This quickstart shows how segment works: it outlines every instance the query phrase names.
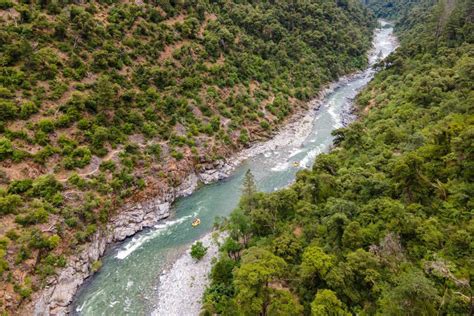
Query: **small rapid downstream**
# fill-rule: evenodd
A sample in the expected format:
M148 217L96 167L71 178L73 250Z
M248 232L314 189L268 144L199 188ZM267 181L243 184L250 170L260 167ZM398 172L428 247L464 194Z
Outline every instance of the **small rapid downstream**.
M244 160L228 179L214 184L204 186L189 196L178 200L174 205L171 217L157 224L154 228L143 231L107 251L101 271L88 280L79 290L71 307L71 313L81 315L197 315L199 311L199 302L209 267L211 254L216 251L215 246L201 263L195 264L190 260L187 250L194 241L203 238L205 242L210 243L210 233L216 216L227 216L235 207L239 200L242 180L247 169L251 169L258 184L258 190L269 192L285 187L294 181L296 172L303 168L310 168L317 155L328 150L333 140L331 132L353 120L351 113L352 102L358 91L370 81L376 72L371 67L364 71L352 76L343 78L333 86L323 99L318 101L319 108L311 110L299 121L293 124L274 139L260 145L254 156ZM369 57L369 62L372 66L378 59L388 56L398 45L391 26L375 30L374 47ZM191 223L194 217L201 218L201 225L193 229Z

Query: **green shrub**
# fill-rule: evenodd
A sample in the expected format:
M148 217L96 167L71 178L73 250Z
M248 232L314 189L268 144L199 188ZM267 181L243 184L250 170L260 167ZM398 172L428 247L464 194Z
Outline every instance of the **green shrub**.
M203 243L199 241L192 245L190 254L192 255L190 256L198 261L202 259L206 254L207 252L207 248L203 246Z
M244 144L248 144L249 142L249 138L248 131L246 129L242 129L240 132L239 139L240 142Z
M28 246L33 249L43 249L50 250L54 249L57 245L58 238L53 237L58 235L54 235L50 237L38 230L38 229L35 228L31 230L30 235Z
M270 129L270 124L266 121L261 121L260 124L261 127L266 130Z
M72 173L70 177L68 179L68 183L74 185L80 189L83 190L87 187L87 181L79 176L77 173Z
M8 262L9 261L5 260L6 252L4 249L0 249L0 276L2 276L5 271L8 270L9 267Z
M14 5L14 3L12 1L8 0L0 0L0 9L6 10L13 7Z
M10 240L6 237L0 237L0 249L2 249L6 250L8 246Z
M184 154L181 152L174 150L172 150L171 155L171 156L177 160L180 160L184 158Z
M97 229L96 225L92 224L90 224L84 229L86 230L76 232L75 236L78 241L83 242L90 240L90 238L97 230Z
M102 266L102 262L101 260L97 260L93 262L91 268L92 272L94 273L100 270Z
M15 284L14 287L14 291L18 293L20 295L22 299L29 299L33 291L31 287L31 280L27 277L25 280L24 284L20 286L21 285Z
M3 197L0 197L0 214L2 215L6 214L17 213L23 202L22 198L18 195L14 194L9 194Z
M19 194L28 191L31 187L32 189L33 181L32 179L24 179L22 180L16 180L11 182L8 187L8 192L14 194Z
M35 132L34 139L36 143L42 146L45 146L49 144L49 137L46 132L42 131L43 130L39 130Z
M30 101L27 101L21 104L19 117L24 120L29 118L32 115L38 112L39 109L38 108L34 103Z
M14 151L13 145L9 139L3 137L1 138L0 139L0 161L7 159L11 157Z
M6 100L1 100L0 98L0 121L5 121L10 120L16 118L18 112L18 108L16 104L14 102Z
M66 169L82 168L86 166L90 163L92 155L90 150L86 147L79 147L75 149L74 149L69 156L64 158L64 165Z
M48 119L42 119L38 124L38 128L45 133L50 133L54 132L54 124L52 120Z
M30 210L26 215L17 215L15 219L15 222L23 226L34 225L48 222L49 214L44 208L41 207L34 210Z
M146 150L146 153L153 156L156 159L160 159L161 153L161 148L160 144L152 144L148 146Z
M42 197L48 199L52 198L56 193L60 192L63 188L62 184L56 180L53 175L45 175L39 177L33 181L32 189L31 190L31 194L36 197Z

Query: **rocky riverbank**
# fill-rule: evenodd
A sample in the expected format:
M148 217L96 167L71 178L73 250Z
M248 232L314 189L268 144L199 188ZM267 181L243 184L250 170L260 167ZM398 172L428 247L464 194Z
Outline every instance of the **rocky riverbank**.
M152 316L166 315L169 316L178 316L183 315L182 307L186 305L186 313L190 315L198 315L201 309L201 301L203 290L207 285L209 281L208 273L212 266L212 259L218 256L219 243L226 236L222 234L217 238L213 238L213 233L209 233L200 240L207 249L206 255L198 262L190 256L190 246L186 251L173 265L169 273L165 272L161 275L158 290L159 295L156 309L152 312ZM186 293L186 295L174 295L174 293Z

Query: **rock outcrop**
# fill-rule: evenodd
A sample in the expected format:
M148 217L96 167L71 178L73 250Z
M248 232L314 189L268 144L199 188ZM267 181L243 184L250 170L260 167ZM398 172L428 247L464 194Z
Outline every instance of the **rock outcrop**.
M161 220L167 218L170 214L170 206L176 198L189 195L197 188L200 178L197 174L191 173L182 183L179 187L171 189L161 196L142 202L126 205L120 209L105 227L98 230L93 236L91 242L83 245L76 255L70 256L66 267L62 269L58 275L48 279L48 285L34 297L30 308L33 314L38 316L55 315L67 315L67 308L80 285L93 273L92 266L105 252L107 245L124 240L147 227L151 227ZM205 174L203 181L207 183L211 178Z

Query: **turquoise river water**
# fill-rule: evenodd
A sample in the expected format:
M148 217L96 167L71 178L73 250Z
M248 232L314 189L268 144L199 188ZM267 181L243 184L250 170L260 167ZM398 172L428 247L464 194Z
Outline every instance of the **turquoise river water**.
M102 269L88 280L79 290L71 306L71 313L79 315L150 315L156 302L159 276L175 262L192 243L211 231L216 216L227 216L236 206L240 197L242 180L247 169L251 169L257 182L259 190L269 192L287 186L294 181L296 172L302 168L309 168L318 154L329 149L333 140L331 132L349 122L352 118L351 113L352 101L359 90L365 86L373 77L375 70L370 67L354 76L341 79L335 86L334 90L326 95L319 108L311 113L311 127L303 134L295 132L295 137L302 138L289 145L284 145L245 160L227 179L201 188L188 197L178 199L173 206L172 215L167 219L158 223L155 227L143 231L108 250L103 259ZM373 65L379 58L384 58L396 48L397 43L392 33L392 28L386 26L375 31L374 40L374 48L369 56L369 64ZM201 225L193 229L191 223L194 217L201 218ZM298 162L300 167L294 167L293 162Z

